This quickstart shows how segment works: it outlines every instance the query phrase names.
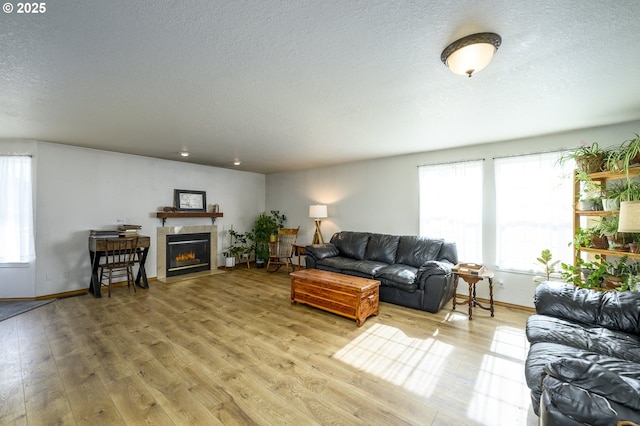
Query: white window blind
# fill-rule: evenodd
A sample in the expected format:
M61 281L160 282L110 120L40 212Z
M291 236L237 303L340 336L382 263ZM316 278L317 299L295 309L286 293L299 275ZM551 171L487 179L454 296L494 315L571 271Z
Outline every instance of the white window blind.
M32 188L31 156L0 156L0 264L25 263L32 261L35 257L35 250L33 224Z
M530 272L536 270L536 260L542 249L549 248L552 252L554 259L569 262L572 258L572 248L567 245L572 241L573 175L574 164L570 160L561 166L557 161L561 153L543 153L494 159L496 190L496 262L499 269Z
M444 238L457 244L459 262L483 262L482 253L482 218L483 160L434 165L419 166L420 198L420 234L424 236Z

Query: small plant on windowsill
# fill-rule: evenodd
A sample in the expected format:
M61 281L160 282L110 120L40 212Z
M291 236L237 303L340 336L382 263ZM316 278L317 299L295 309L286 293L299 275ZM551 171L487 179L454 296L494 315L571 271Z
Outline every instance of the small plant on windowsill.
M542 249L540 256L536 260L543 268L544 276L534 276L533 281L539 283L546 281L552 280L552 278L559 278L555 267L561 262L558 260L552 261L553 257L551 251L548 249Z

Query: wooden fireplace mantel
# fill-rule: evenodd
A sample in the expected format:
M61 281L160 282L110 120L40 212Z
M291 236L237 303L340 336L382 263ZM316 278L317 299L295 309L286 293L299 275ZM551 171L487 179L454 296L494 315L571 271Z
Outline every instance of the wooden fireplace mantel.
M167 218L203 218L201 217L211 218L212 224L216 224L215 223L216 218L223 217L223 213L198 212L178 211L164 212L166 211L157 212L157 217L162 220L162 226L164 227Z

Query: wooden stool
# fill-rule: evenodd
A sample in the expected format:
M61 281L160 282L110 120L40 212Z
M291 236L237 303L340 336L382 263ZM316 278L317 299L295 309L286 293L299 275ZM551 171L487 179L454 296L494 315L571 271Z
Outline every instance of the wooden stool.
M470 321L472 319L473 307L477 306L485 310L490 310L492 318L494 315L493 284L494 272L485 269L479 275L467 274L454 271L454 282L453 309L455 310L457 304L463 305L468 303L469 307L468 315ZM476 283L484 280L486 278L489 283L490 307L483 307L476 299ZM459 301L458 303L456 295L459 277L469 284L469 293L468 300Z

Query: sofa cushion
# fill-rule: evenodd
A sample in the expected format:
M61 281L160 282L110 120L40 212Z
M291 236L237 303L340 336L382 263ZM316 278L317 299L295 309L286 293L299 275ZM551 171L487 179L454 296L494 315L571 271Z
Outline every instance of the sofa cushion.
M428 260L436 260L441 247L443 243L443 239L435 239L418 236L402 236L400 239L397 250L395 263L407 265L415 267L419 267Z
M332 237L331 241L339 251L341 256L359 260L364 259L369 239L371 234L362 232L354 232L344 231L336 234Z
M347 274L356 274L359 276L364 276L374 278L377 273L388 265L385 263L368 260L362 260L349 265L342 271Z
M317 265L324 267L327 267L334 271L342 271L346 269L354 269L360 261L346 257L338 256L327 258L317 261Z
M597 402L602 407L600 413L609 415L610 420L613 413L608 403L613 401L640 412L640 377L622 376L607 367L583 358L564 358L546 365L544 371L547 376L553 377L565 383L570 383L578 389L573 392L573 400L579 400L581 396L588 396L584 389L590 394L599 395L606 398L590 398L581 405L589 407L590 415L599 410L593 405ZM638 420L640 413L635 412L632 417ZM589 421L588 417L582 420ZM607 418L606 415L599 418Z
M379 234L372 234L369 241L365 255L365 259L378 262L382 262L386 264L392 264L395 262L396 254L400 237L391 235Z
M585 324L596 324L610 329L619 330L629 333L640 334L640 315L637 308L640 304L640 292L600 292L576 287L567 283L553 282L544 282L536 288L535 299L536 313L561 318Z
M538 314L530 316L527 321L526 328L527 339L530 343L545 342L556 343L601 354L620 358L640 363L640 336L610 329L595 325L582 324L558 318Z
M410 292L415 292L417 285L416 278L418 270L417 268L401 264L393 264L380 269L374 276L375 279L380 280L382 285L398 288Z

